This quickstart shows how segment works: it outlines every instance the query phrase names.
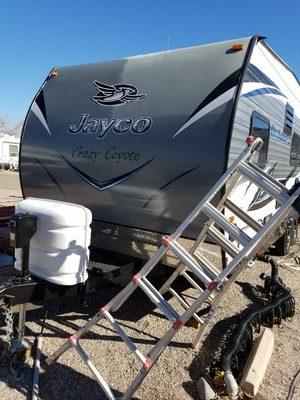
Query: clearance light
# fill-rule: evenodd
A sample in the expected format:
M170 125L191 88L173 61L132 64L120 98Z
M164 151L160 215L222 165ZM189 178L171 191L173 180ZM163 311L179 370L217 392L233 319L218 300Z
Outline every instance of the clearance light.
M228 218L231 223L233 223L235 219L235 217L236 216L232 215Z
M54 70L50 72L49 77L56 77L58 74L59 73L55 70Z
M244 45L242 44L233 44L232 46L232 50L235 51L239 51L243 50Z

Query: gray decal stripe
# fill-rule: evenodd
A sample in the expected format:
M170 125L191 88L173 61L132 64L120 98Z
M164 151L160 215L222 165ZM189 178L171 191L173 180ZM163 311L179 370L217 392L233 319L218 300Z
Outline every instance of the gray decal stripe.
M121 183L130 178L136 174L142 169L149 164L154 160L154 157L137 168L127 173L114 178L104 180L100 181L88 175L76 167L62 155L61 156L62 158L77 175L86 182L92 186L96 189L102 191L110 188Z
M172 138L174 138L191 125L210 112L225 103L226 103L232 99L235 91L236 90L236 86L224 93L200 110L191 118L174 134Z
M36 102L33 102L31 109L31 110L36 116L40 121L46 130L49 135L51 136L51 133L48 126L47 122L44 117L44 116Z
M245 77L244 82L261 82L279 89L277 85L263 72L257 67L253 64L250 63L247 69Z
M274 200L271 196L268 195L268 196L260 200L253 203L249 206L248 211L254 211L259 209L265 206Z
M146 208L152 200L153 200L157 197L162 193L167 190L170 185L182 177L199 168L199 166L197 166L193 168L188 170L173 178L166 183L157 190L157 192L152 195L146 202L143 207L144 208Z

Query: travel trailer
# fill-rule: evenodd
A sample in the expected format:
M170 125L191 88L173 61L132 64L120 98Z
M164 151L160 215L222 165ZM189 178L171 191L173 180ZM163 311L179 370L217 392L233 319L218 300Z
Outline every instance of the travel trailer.
M16 170L18 169L19 149L19 147L20 139L12 135L4 134L0 134L0 164L1 168L7 169Z
M145 259L160 242L162 234L172 232L231 164L245 147L247 136L262 137L264 144L254 162L290 189L300 172L300 89L299 82L293 71L268 45L264 37L254 36L234 40L86 65L59 67L52 70L32 102L23 127L20 154L20 176L23 196L57 200L80 204L91 210L93 217L91 238L93 247L116 254ZM276 210L276 202L263 192L241 180L234 197L239 199L239 205L258 221L266 221ZM296 219L292 219L282 227L283 240L278 241L278 252L286 250ZM203 220L186 231L186 239L194 240Z

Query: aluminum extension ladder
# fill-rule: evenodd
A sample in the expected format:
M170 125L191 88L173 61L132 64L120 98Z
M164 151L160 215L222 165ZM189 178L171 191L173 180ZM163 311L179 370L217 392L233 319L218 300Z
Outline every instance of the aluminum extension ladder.
M257 138L235 161L204 198L187 217L172 235L164 238L162 244L140 271L132 278L131 282L80 329L75 333L52 355L45 361L49 366L53 363L67 350L74 348L94 375L99 384L109 399L116 400L116 396L92 362L79 343L79 339L104 317L108 321L140 362L142 366L139 372L123 395L120 399L130 399L141 384L162 353L179 329L192 317L199 321L201 326L194 345L199 341L212 318L220 302L227 290L244 268L248 265L258 252L263 251L268 238L288 214L294 202L300 194L300 186L291 196L285 187L252 163L253 154L261 148L262 140ZM117 322L112 315L128 298L139 286L152 301L170 321L171 325L164 335L153 347L147 355L143 355ZM234 204L228 198L241 176L245 177L276 200L279 206L275 214L262 226ZM165 284L160 291L156 290L146 277L169 249L182 263ZM222 272L221 272L198 252L193 252L202 241L208 236L233 258ZM185 250L177 241L187 227L198 217L200 213L204 213L209 219L190 253ZM179 274L186 278L199 291L199 295L193 303L189 304L171 288L171 284ZM226 219L222 212L226 206L257 233L251 238L234 224ZM186 310L181 316L162 295L165 291L171 291ZM202 305L210 303L210 309L203 321L197 313ZM211 202L222 189L226 190L217 206L213 206ZM195 281L201 281L205 286L205 290ZM235 245L234 241L240 243L242 248ZM226 235L222 232L227 232L230 236Z

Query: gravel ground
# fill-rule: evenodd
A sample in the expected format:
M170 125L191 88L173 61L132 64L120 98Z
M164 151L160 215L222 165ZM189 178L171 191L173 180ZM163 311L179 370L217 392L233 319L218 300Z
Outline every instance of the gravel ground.
M0 206L11 206L23 198L22 197L19 181L19 176L18 172L7 171L0 169Z
M253 268L245 270L229 291L215 320L216 323L211 326L199 348L195 350L190 345L196 334L196 329L183 327L172 341L135 395L136 399L186 400L198 398L195 384L199 377L208 373L208 368L217 357L227 331L236 319L236 315L249 304L256 301L262 282L259 277L261 272L270 273L267 264L257 262ZM299 354L300 340L299 302L300 298L299 271L289 268L280 268L280 278L291 288L296 299L297 314L292 320L283 322L281 326L274 326L275 345L270 364L260 390L261 398L268 400L285 400L291 381L300 366ZM116 393L122 394L139 367L127 348L107 323L101 321L92 331L81 340L81 344L88 352L95 364L109 381ZM89 372L75 351L71 350L63 355L56 364L46 370L40 377L40 400L74 399L78 400L89 399L105 399L95 380ZM96 295L89 296L88 307L81 306L76 299L65 299L61 302L51 302L45 328L42 351L43 359L57 349L69 334L83 325L87 319L119 291L118 287L104 289ZM141 292L137 291L115 315L123 328L137 344L140 350L145 354L170 325ZM2 358L0 368L0 399L30 399L28 392L32 378L32 370L25 369L21 380L17 383L12 377L7 360ZM17 173L0 172L1 204L11 205L21 195L17 184ZM29 305L27 331L27 335L32 339L40 331L44 310L40 305ZM205 246L206 256L212 261L216 261L216 249L212 246ZM292 249L289 261L297 268L294 256L299 255L299 244ZM185 289L181 284L179 288L187 297L195 297L195 290ZM170 298L170 303L179 310L178 302ZM299 384L293 398L300 399ZM2 326L0 333L2 340L4 331ZM158 287L160 283L154 280Z

